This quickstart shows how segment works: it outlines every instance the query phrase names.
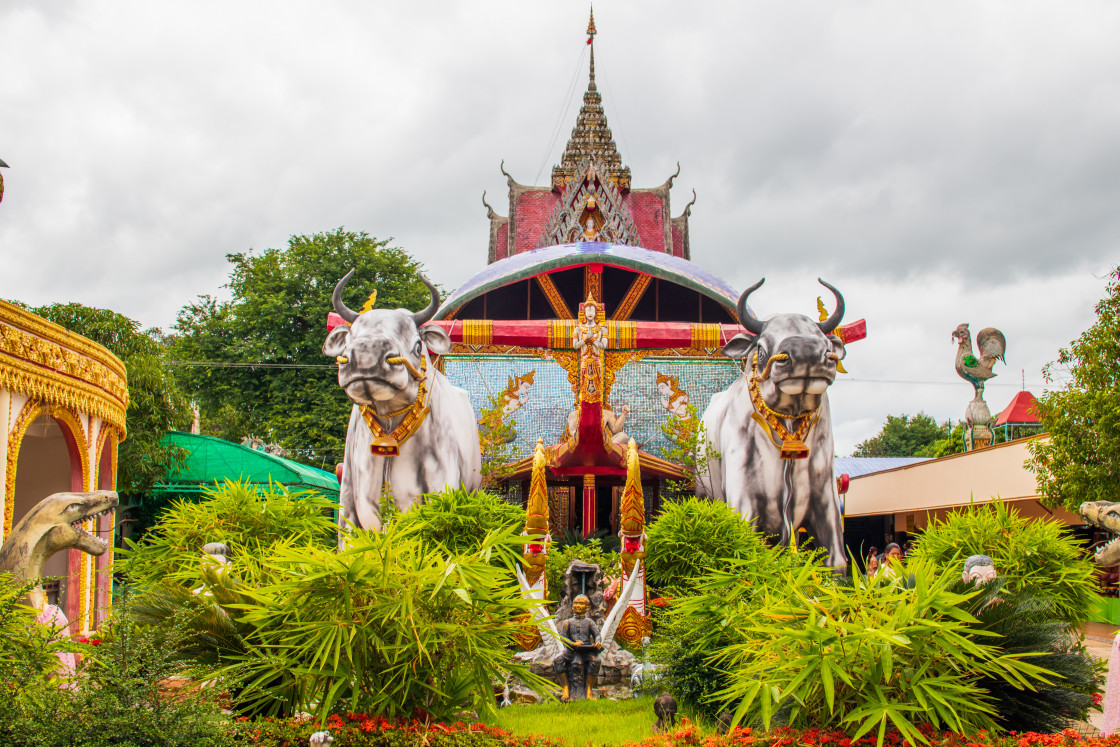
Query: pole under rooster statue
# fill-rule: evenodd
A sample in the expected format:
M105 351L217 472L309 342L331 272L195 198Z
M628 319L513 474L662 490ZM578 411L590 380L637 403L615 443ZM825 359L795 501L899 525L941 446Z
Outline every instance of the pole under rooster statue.
M956 373L974 386L974 397L967 407L966 416L965 449L970 450L990 445L993 439L990 423L993 418L984 397L985 381L996 376L992 369L997 360L1005 362L1006 338L1000 330L993 328L982 329L975 337L979 356L974 355L968 323L963 323L955 329L952 336L958 343L955 364Z
M644 560L646 535L644 531L645 515L644 497L642 489L638 450L634 439L629 440L627 458L627 477L620 503L620 520L622 587L626 586L635 570L636 561ZM647 606L644 562L638 566L637 586L619 623L616 637L634 646L640 646L642 638L650 635L652 625Z

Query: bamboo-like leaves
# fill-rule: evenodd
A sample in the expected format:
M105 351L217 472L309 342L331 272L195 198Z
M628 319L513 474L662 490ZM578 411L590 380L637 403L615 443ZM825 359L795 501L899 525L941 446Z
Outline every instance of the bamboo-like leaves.
M532 603L521 598L510 567L491 564L491 558L515 557L510 549L523 540L511 530L490 531L476 552L448 557L407 527L390 526L383 534L355 532L345 552L319 547L280 547L261 563L269 582L241 592L241 599L224 605L229 615L247 627L243 649L220 674L239 683L239 705L264 713L283 714L305 709L325 716L343 699L354 709L394 716L424 714L443 719L463 709L491 710L494 706L490 683L511 673L541 689L548 686L523 665L510 663L508 651Z
M1024 654L1007 654L978 640L976 619L967 612L967 603L977 592L957 593L950 589L956 573L938 574L930 565L912 564L907 574L897 570L896 578L858 579L851 587L829 583L808 567L784 569L767 588L744 591L742 568L711 576L701 584L702 595L683 601L674 614L690 618L695 630L704 631L716 627L709 622L716 616L727 623L721 632L734 641L711 654L711 662L727 673L729 684L715 696L725 707L732 707L736 721L768 726L779 712L793 726L832 727L847 729L853 740L874 733L880 744L887 729L894 729L913 744L928 742L918 727L923 723L964 732L995 727L991 697L974 683L985 676L1028 689L1047 683L1052 673L1024 659Z

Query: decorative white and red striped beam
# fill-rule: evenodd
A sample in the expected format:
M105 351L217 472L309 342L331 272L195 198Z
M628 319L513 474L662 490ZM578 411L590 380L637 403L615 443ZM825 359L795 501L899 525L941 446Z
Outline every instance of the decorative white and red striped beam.
M579 323L575 320L467 320L435 320L427 324L441 326L449 335L452 342L470 345L502 345L556 349L572 348L572 332ZM738 324L722 324L667 322L617 322L607 320L606 324L608 332L608 349L701 348L711 350L720 348L736 335L747 331ZM835 332L845 344L863 339L867 336L865 320L861 319L838 327ZM345 323L337 314L331 312L328 317L328 330Z

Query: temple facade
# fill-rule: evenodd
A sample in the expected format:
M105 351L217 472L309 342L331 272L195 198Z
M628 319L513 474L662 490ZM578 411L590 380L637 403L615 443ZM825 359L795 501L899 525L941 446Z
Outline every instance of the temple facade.
M691 261L688 223L695 196L672 218L671 192L676 173L657 186L637 189L615 143L595 83L593 17L587 32L591 48L587 90L568 143L546 186L520 184L502 165L509 189L507 214L502 216L484 201L490 225L487 264L445 300L434 321L449 332L454 348L437 363L451 382L469 392L483 433L484 461L488 460L486 436L496 422L513 426L499 452L507 461L503 474L511 494L527 499L535 447L540 439L547 454L548 518L551 534L619 532L630 439L636 443L646 517L655 517L671 481L687 484L692 477L679 459L680 439L716 394L742 374L738 363L720 354L724 344L741 331L735 308L740 294L718 275Z

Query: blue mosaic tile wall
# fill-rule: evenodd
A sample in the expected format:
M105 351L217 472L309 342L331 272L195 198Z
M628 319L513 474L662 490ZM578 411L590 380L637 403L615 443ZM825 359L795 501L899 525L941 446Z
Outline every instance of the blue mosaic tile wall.
M545 444L558 443L575 400L566 372L558 363L537 358L457 355L443 357L443 370L450 382L468 392L478 419L482 410L491 408L489 397L501 397L509 383L509 378L533 373L533 382L520 407L511 414L517 433L518 458L530 455L538 437L543 437ZM689 402L702 415L713 394L727 388L742 374L737 362L724 358L703 359L675 358L671 359L647 359L627 363L618 371L609 402L617 414L625 404L630 406L624 429L645 451L660 457L668 444L659 429L669 416L669 412L663 404L664 392L658 390L658 375L676 377L679 391L687 393ZM672 401L680 403L679 394Z

